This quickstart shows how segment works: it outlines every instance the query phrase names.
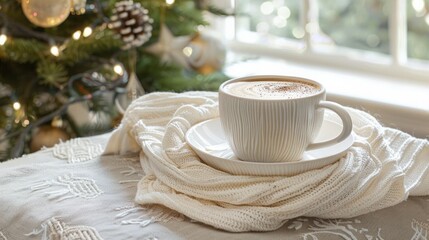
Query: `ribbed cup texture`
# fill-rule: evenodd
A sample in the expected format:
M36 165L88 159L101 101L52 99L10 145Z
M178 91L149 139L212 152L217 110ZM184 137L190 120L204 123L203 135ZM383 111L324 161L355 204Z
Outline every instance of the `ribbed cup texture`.
M236 156L241 160L257 162L272 162L295 161L300 160L306 148L313 140L320 128L323 118L323 109L317 109L318 102L325 97L323 94L307 98L282 100L265 100L249 99L236 97L220 92L219 105L221 122L228 142Z

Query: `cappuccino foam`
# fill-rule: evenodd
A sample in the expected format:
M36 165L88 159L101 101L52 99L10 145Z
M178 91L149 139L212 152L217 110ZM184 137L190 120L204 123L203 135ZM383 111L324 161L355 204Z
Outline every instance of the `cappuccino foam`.
M228 84L224 86L224 91L231 94L236 96L248 98L269 99L291 99L300 98L313 95L319 93L321 89L317 85L300 81L296 81L292 80L284 81L266 80L268 81L247 81L235 82Z

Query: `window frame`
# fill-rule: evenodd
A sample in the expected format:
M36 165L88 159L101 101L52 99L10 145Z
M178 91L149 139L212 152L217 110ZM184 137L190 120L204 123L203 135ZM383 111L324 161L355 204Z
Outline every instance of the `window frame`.
M312 33L308 31L304 31L303 42L305 47L301 49L285 46L270 46L254 43L239 41L236 34L237 22L234 17L229 18L225 26L224 32L228 41L228 46L232 51L254 54L259 56L272 57L315 64L322 66L344 69L356 70L368 73L372 73L415 81L422 81L427 82L429 71L429 61L409 58L407 52L407 9L406 0L392 0L389 16L389 33L390 55L386 55L368 51L356 50L350 48L338 46L332 51L326 51L314 50L312 39ZM301 0L301 26L304 30L308 24L318 21L318 0ZM227 7L235 11L235 0L225 0L222 6Z

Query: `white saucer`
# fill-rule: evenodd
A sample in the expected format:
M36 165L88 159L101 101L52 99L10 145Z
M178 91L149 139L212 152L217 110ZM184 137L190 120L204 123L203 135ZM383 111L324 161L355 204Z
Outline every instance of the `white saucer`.
M215 168L232 174L245 175L258 175L262 176L283 175L289 176L298 174L310 170L317 169L332 163L338 160L345 155L347 151L352 145L354 141L353 133L342 142L323 148L305 152L302 160L295 162L266 163L254 162L249 162L240 160L236 157L227 143L224 134L219 118L209 120L205 121L191 127L186 134L186 140L201 159L207 164ZM325 119L323 123L320 131L315 141L316 142L332 139L340 133L342 129L341 125L335 122Z

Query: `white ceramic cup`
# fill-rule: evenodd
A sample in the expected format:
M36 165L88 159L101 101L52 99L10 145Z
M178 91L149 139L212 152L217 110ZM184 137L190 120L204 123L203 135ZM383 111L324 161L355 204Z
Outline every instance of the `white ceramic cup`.
M227 140L235 155L242 160L256 162L282 162L299 161L306 150L313 150L341 142L351 134L352 128L352 120L346 110L337 103L326 101L326 92L324 87L316 81L297 77L270 75L264 76L254 76L238 78L224 82L219 89L219 107L221 124ZM265 99L239 96L225 90L225 86L232 83L243 81L287 81L308 83L318 87L319 91L311 95L289 99ZM319 131L323 120L325 108L332 110L339 115L343 124L342 132L333 139L322 142L312 143Z

